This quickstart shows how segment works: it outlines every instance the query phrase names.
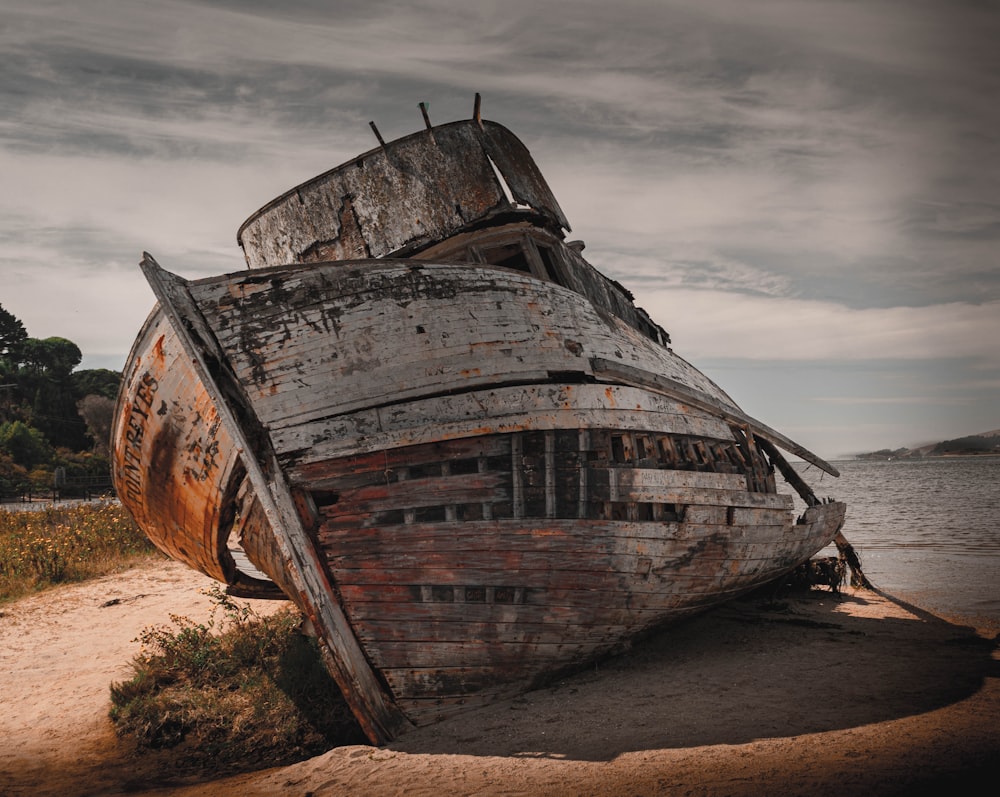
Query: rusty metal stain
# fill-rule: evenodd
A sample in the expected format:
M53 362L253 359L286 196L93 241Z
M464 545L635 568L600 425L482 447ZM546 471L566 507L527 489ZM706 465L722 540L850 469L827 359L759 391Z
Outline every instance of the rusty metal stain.
M231 580L234 566L225 550L224 529L220 529L220 500L238 458L230 440L217 421L214 407L175 342L161 315L154 313L140 337L151 341L149 348L155 355L134 371L126 373L119 398L116 425L112 469L118 497L157 547L201 572L224 582Z

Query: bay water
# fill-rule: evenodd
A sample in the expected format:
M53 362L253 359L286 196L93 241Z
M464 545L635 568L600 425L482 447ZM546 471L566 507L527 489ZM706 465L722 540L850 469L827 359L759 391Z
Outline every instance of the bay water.
M796 467L819 497L845 501L848 507L843 533L860 555L865 574L879 590L943 616L975 622L985 619L991 627L1000 624L1000 456L896 459L888 461L858 460L834 462L841 474L837 479L801 462Z

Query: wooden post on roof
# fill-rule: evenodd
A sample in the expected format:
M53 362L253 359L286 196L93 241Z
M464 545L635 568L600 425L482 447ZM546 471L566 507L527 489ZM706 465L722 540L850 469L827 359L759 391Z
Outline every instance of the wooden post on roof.
M483 126L481 115L481 95L477 92L475 95L473 119L481 129Z

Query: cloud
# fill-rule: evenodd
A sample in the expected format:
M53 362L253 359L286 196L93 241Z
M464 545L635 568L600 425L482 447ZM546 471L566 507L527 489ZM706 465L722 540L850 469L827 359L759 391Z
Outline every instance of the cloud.
M153 298L134 264L144 248L182 276L199 277L243 267L234 233L243 219L278 193L375 145L366 123L373 118L388 139L420 128L417 101L429 101L434 122L469 116L474 91L484 94L484 114L514 129L532 150L595 265L630 288L673 335L679 353L709 367L743 357L734 388L752 395L779 382L795 402L763 404L803 430L821 423L798 408L821 405L835 443L867 408L895 432L897 422L931 423L920 407L935 404L940 424L953 396L974 396L980 419L996 405L998 331L1000 216L993 165L1000 163L1000 51L1000 13L972 0L944 4L821 0L744 0L580 0L570 6L514 0L474 3L441 0L272 3L257 0L36 2L8 0L0 32L0 102L5 112L0 121L0 299L36 336L65 335L106 362L123 357Z
M929 399L923 396L848 396L832 397L819 396L812 399L819 403L859 406L884 405L894 406L905 405L918 405L925 406L929 403L944 406L961 406L968 403L968 399L957 397Z
M858 360L920 360L968 358L1000 368L1000 352L995 344L1000 338L1000 301L975 304L968 302L916 307L853 309L833 303L682 289L678 290L644 290L639 298L647 311L670 331L678 353L691 358L742 358L753 360L851 361Z

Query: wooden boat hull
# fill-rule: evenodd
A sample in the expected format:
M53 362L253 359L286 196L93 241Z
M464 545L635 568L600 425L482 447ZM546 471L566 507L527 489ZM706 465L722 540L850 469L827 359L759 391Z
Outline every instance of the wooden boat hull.
M790 496L776 492L773 453L766 456L754 433L784 439L743 414L721 389L682 359L568 289L501 267L379 260L288 266L171 285L181 302L154 310L130 355L117 415L115 477L120 497L155 543L170 555L250 595L277 587L313 618L335 677L373 741L387 741L411 723L422 724L526 689L568 668L613 651L656 627L740 594L791 570L834 539L844 519L843 503L817 504L796 520ZM230 551L238 544L253 567L240 567Z

